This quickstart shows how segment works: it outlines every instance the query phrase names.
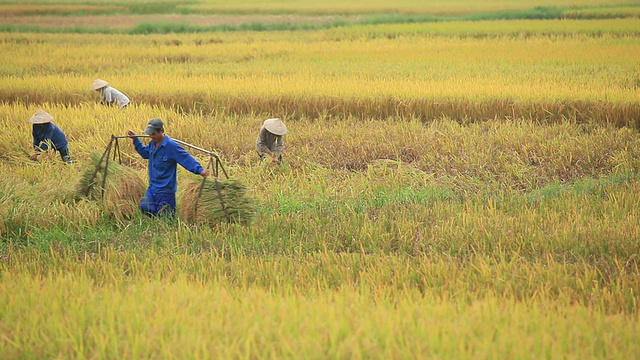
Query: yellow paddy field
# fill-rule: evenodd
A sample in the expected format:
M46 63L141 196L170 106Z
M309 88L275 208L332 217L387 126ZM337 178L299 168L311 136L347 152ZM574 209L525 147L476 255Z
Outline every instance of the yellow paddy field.
M324 2L322 6L307 1L258 3L211 0L170 4L36 1L0 3L0 134L0 358L298 358L311 359L430 358L457 359L582 358L631 359L640 354L640 176L640 21L637 2L561 1L419 2ZM74 198L75 187L93 152L103 152L112 135L142 130L152 116L164 119L168 135L218 153L229 175L242 182L258 205L255 220L249 224L196 225L182 219L153 219L140 214L125 216L97 201ZM65 165L55 153L31 162L31 126L26 120L40 107L55 116L54 122L65 132L75 164ZM264 119L281 116L288 128L283 166L258 161L254 141ZM95 78L105 79L133 100L124 110L98 105L97 93L87 90ZM145 178L147 165L126 138L120 143L123 163ZM180 168L179 185L198 178ZM122 27L88 26L120 18ZM183 25L198 16L204 23ZM160 26L156 19L172 19Z

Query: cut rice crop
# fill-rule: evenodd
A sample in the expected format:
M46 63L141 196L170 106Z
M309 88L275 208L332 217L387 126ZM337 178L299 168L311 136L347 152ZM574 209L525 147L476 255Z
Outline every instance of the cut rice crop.
M240 223L246 224L250 222L255 215L255 204L253 200L246 196L246 188L242 183L237 180L231 179L226 180L214 179L215 180L205 179L204 184L200 181L187 184L185 190L182 195L178 211L180 217L185 220L197 223L205 223L209 225L215 225L223 222Z
M97 153L91 153L89 163L85 166L86 170L81 176L76 187L75 197L78 199L85 198L102 201L103 209L119 218L124 218L133 215L138 209L138 205L145 192L146 188L145 183L137 172L130 168L124 166L113 160L109 161L106 181L103 188L102 184L105 171L105 160L98 166L101 156Z

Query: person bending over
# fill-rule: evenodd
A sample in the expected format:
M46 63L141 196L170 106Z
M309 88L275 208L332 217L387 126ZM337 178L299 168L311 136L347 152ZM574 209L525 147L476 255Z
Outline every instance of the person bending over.
M53 122L54 116L41 109L39 109L28 121L33 124L32 129L33 143L34 153L29 157L33 160L37 160L41 152L49 149L49 145L52 145L52 150L59 152L62 159L65 163L71 164L73 162L69 154L68 143L67 137L61 129Z
M256 150L260 158L262 159L266 156L270 157L274 163L282 163L282 153L284 149L284 144L283 137L288 131L283 121L279 118L272 118L264 121L263 125L260 130L256 142Z
M100 94L101 99L100 104L111 106L117 106L121 109L125 108L130 102L130 100L125 94L118 90L110 86L108 82L104 80L100 79L95 79L89 90L96 91Z

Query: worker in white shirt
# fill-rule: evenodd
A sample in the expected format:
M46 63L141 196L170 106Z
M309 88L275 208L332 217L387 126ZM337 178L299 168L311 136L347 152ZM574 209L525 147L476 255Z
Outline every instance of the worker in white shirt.
M90 89L90 90L99 92L101 97L100 104L111 106L117 106L121 109L125 107L130 103L130 99L126 95L120 91L110 86L108 82L104 80L100 79L95 79Z

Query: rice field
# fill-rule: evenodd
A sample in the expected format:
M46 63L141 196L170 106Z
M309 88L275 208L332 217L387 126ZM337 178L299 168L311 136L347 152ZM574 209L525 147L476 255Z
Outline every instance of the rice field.
M640 51L637 37L640 19L613 19L609 20L530 20L371 25L313 31L285 32L236 32L228 33L119 36L115 43L111 34L72 34L63 36L52 34L4 33L1 48L16 55L5 62L0 80L0 100L9 102L82 104L96 100L87 89L95 77L103 77L135 99L148 104L177 107L188 112L268 115L272 113L292 117L419 118L425 120L444 115L463 122L495 117L526 118L556 122L566 120L587 121L592 119L617 125L635 127L638 121L640 82ZM32 54L35 47L49 59L44 63Z
M456 358L580 358L631 359L640 354L640 190L640 52L638 8L634 2L574 1L547 3L543 1L435 2L425 11L423 2L405 0L388 9L388 2L238 2L212 1L157 4L134 1L99 9L91 16L192 15L187 9L217 16L362 16L393 11L404 15L464 16L556 5L572 16L550 19L490 19L344 25L290 30L218 30L139 34L91 32L79 28L65 33L12 30L0 32L0 185L0 358ZM188 218L152 220L129 207L75 196L79 185L114 135L123 135L130 129L140 132L151 117L164 118L168 135L216 152L232 179L256 205L250 222L208 224ZM68 138L73 165L64 165L56 154L46 154L37 162L30 160L31 129L27 119L40 107L51 113ZM81 18L103 2L38 0L28 5L5 1L0 6L15 9L3 16ZM283 166L260 161L253 147L263 119L282 116L288 128ZM123 110L101 106L88 86L99 76L131 97L132 104ZM146 179L147 166L127 139L121 139L122 162L133 177ZM192 205L194 174L179 169L178 209ZM54 9L50 15L39 15L38 8Z

